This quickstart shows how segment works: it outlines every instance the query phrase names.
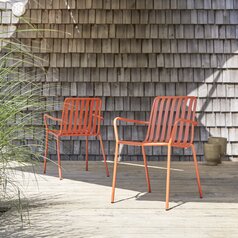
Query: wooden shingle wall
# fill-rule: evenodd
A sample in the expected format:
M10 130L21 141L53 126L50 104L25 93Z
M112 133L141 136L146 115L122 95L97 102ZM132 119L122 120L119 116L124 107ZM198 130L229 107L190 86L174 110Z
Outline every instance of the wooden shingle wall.
M44 66L47 73L40 78L45 95L48 101L61 101L68 96L94 96L103 98L103 115L105 119L102 128L102 132L108 158L112 160L114 152L114 135L112 125L113 117L120 116L144 120L148 118L153 98L158 95L198 95L198 104L197 117L200 123L195 134L196 145L199 159L203 158L203 144L207 139L209 135L227 137L229 141L228 152L230 156L238 156L238 53L238 0L94 0L30 0L28 9L25 15L37 29L52 29L41 32L29 32L19 33L18 37L25 43L31 45L36 55L44 58ZM65 138L62 147L62 158L69 159L84 159L85 143L77 138ZM143 138L144 127L123 126L121 132L125 138ZM121 154L126 159L142 159L140 148L128 147L121 148ZM146 152L151 159L164 159L166 154L166 148L151 148ZM89 152L92 159L101 159L99 143L91 139ZM191 152L187 150L174 150L174 160L191 160ZM24 29L30 27L22 22L18 27ZM55 150L51 149L52 158L55 158ZM55 116L61 108L57 106Z

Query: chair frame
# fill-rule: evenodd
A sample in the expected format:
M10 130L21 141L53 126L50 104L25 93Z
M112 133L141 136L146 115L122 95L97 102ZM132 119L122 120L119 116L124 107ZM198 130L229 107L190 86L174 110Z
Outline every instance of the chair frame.
M116 117L113 122L116 143L115 148L114 166L113 173L112 188L111 199L111 203L114 203L116 182L117 170L119 150L119 145L121 144L133 146L139 146L142 148L142 152L147 184L149 194L151 191L150 179L147 162L145 150L145 146L167 146L167 167L166 190L166 199L165 210L169 210L170 181L170 176L171 154L171 147L187 148L186 149L191 147L193 155L195 169L196 175L199 194L202 199L202 191L198 166L195 147L193 143L194 135L194 128L198 123L194 120L195 114L195 110L193 120L187 120L183 118L178 118L174 123L170 137L168 142L149 142L145 139L143 142L137 141L127 141L119 139L117 122L122 121L127 123L131 123L147 125L149 127L151 123L152 116L154 104L157 99L173 99L186 98L190 99L195 100L195 104L194 108L196 109L196 97L182 96L183 97L176 96L172 96L160 97L160 96L155 98L152 108L151 112L150 121L144 121L129 119L128 118ZM189 143L183 144L178 144L174 143L175 135L176 137L176 132L180 123L188 124L192 126L191 138Z
M103 157L106 170L106 174L108 178L109 177L109 173L105 152L104 147L100 130L100 124L102 119L103 121L103 117L100 115L101 113L102 100L99 98L66 98L64 102L64 104L62 114L62 118L56 118L51 116L47 114L44 114L44 122L46 130L45 139L45 145L44 168L44 174L46 173L48 146L49 134L53 135L55 137L56 141L57 154L58 162L58 168L59 178L62 179L62 169L60 155L60 138L62 137L69 136L86 137L86 171L88 171L88 137L93 136L95 136L100 141L100 145ZM73 123L72 116L69 116L72 118L68 120L70 121L65 121L65 125L63 119L65 111L66 111L67 107L67 103L72 100L79 104L79 101L85 101L85 110L86 106L86 105L90 105L90 102L95 101L97 101L98 105L98 114L96 115L91 113L90 117L92 118L96 118L97 122L97 127L94 131L93 133L89 131L85 130L84 133L75 131L72 123ZM50 130L48 122L49 120L60 123L60 130ZM68 126L69 124L71 127L72 133L67 133L64 128ZM84 118L84 123L87 122ZM81 119L83 118L80 118L81 122L83 123ZM84 124L81 125L84 127ZM87 114L89 110L90 109L88 109ZM78 112L77 115L79 117ZM73 116L73 111L72 114ZM91 120L93 119L88 119Z

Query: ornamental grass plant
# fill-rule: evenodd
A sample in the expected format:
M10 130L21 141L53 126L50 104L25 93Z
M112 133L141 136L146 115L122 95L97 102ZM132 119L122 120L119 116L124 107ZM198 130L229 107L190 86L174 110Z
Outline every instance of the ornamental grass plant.
M42 139L40 135L43 135L42 126L42 114L45 109L45 101L42 96L41 88L41 84L37 83L37 79L41 75L36 75L35 71L31 71L32 66L37 67L41 70L41 59L36 57L32 54L30 48L15 39L7 40L1 39L0 45L3 46L0 50L0 213L6 210L6 206L10 208L14 207L18 208L19 213L22 217L21 209L22 205L21 201L24 196L19 182L15 176L16 166L20 167L26 164L33 164L37 162L42 155ZM42 67L42 75L44 71Z

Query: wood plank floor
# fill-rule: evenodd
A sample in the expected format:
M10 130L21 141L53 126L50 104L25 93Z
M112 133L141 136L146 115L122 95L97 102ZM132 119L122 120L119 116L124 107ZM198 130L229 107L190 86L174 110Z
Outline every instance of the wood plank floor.
M25 194L29 201L29 213L30 225L26 224L26 217L23 227L19 217L15 211L10 211L1 216L0 237L65 237L91 237L96 238L103 237L147 237L151 238L158 237L205 237L223 238L238 237L238 163L227 162L215 167L210 167L203 164L199 165L204 198L200 199L198 195L193 162L172 162L170 206L173 208L169 211L165 211L165 192L166 162L149 162L149 170L151 178L152 193L148 195L146 184L144 169L141 163L131 162L120 162L118 169L118 176L116 194L116 203L112 204L110 202L112 171L113 163L108 163L111 175L108 179L106 176L103 162L89 162L89 172L84 171L85 166L84 162L63 161L63 181L58 180L57 167L53 164L48 162L47 175L42 175L42 165L34 168L34 174L32 167L16 168L15 178L21 181Z

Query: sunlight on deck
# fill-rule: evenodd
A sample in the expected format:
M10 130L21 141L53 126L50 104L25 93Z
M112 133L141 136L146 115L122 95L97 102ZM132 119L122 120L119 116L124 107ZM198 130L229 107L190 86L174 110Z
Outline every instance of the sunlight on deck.
M144 167L144 165L142 164L127 162L119 162L119 164L124 165L134 166L139 167ZM150 168L162 170L167 170L167 168L165 167L161 167L152 165L148 165L148 168ZM171 171L178 171L182 172L185 170L179 169L171 168ZM108 161L108 163L113 163L112 161Z
M3 216L0 237L133 237L192 237L221 237L238 237L237 221L238 217L238 196L237 192L238 176L238 163L228 162L216 167L210 167L200 164L201 180L205 198L200 199L198 195L193 162L172 162L173 167L171 179L171 211L164 211L165 202L166 162L149 162L149 168L151 179L152 193L147 193L145 175L142 163L132 162L119 162L118 177L116 193L116 203L110 204L112 170L113 164L109 163L111 178L106 177L104 165L100 162L89 162L89 172L85 172L85 162L63 161L64 172L63 173L64 179L60 181L58 177L57 168L54 164L48 163L47 175L42 175L42 164L35 166L33 171L32 166L16 167L15 178L23 182L22 174L25 181L22 185L29 202L29 215L31 226L24 224L24 230L19 217L15 211L9 211Z

